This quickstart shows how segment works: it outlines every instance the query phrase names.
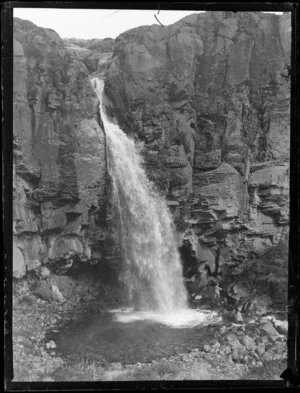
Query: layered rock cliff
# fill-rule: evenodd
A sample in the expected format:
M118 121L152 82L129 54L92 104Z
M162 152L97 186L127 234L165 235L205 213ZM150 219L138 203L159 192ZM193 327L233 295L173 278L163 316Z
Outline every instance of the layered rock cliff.
M105 135L99 124L98 99L90 83L88 71L82 62L67 50L61 38L53 30L39 28L30 22L15 18L14 27L14 71L13 92L14 106L13 110L14 176L13 249L14 273L18 278L46 261L63 261L75 254L87 259L100 256L102 238L101 217L105 199L106 168Z
M106 76L106 92L112 103L114 115L119 123L126 132L144 141L145 165L150 177L167 197L182 236L181 242L183 254L189 260L196 259L201 266L208 265L211 274L223 264L235 265L267 249L288 233L290 120L289 116L290 88L290 16L286 14L280 16L253 12L207 12L189 16L170 26L164 27L157 25L140 27L128 31L116 38L112 62Z
M203 284L207 270L213 275L226 267L235 266L267 249L288 233L289 163L290 16L257 13L207 12L189 16L166 28L158 25L138 27L121 34L116 40L64 41L52 30L40 28L29 22L15 18L14 39L14 266L16 278L44 262L55 261L61 263L73 256L96 262L101 260L110 247L106 226L108 194L104 134L98 112L98 101L89 79L89 73L106 77L106 93L111 103L110 110L124 131L144 143L143 152L147 173L167 199L181 237L178 242L184 259L186 276L192 276L194 268L201 271Z

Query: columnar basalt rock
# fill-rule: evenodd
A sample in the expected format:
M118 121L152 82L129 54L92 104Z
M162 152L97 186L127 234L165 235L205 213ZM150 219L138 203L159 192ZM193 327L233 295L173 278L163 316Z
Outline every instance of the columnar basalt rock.
M96 240L96 233L101 231L101 212L103 208L105 196L106 168L105 137L98 121L98 100L90 82L88 71L80 59L67 51L61 38L53 30L39 28L30 22L15 18L14 25L14 122L13 127L14 145L14 273L17 278L46 261L63 259L71 255L89 259L93 258L93 250L102 246Z
M148 176L167 199L182 239L180 246L186 245L185 254L195 260L200 272L205 264L212 275L217 275L221 266L237 264L267 249L288 233L290 119L289 115L291 32L290 14L276 15L254 12L206 12L189 16L170 26L144 26L124 32L115 40L62 40L53 30L40 28L29 22L15 18L14 39L14 245L15 276L20 276L43 261L56 260L76 255L86 259L118 258L113 225L109 217L109 179L106 175L105 136L99 124L98 101L89 79L89 73L106 78L105 91L110 116L114 117L124 131L142 143L141 147ZM105 217L108 225L103 228Z
M144 141L144 151L146 167L150 177L173 204L172 208L179 230L191 230L197 235L199 244L203 247L209 247L214 255L229 263L240 262L249 256L262 252L288 233L289 165L289 146L290 136L289 107L291 36L291 22L289 14L278 15L255 12L208 12L187 16L175 24L165 27L156 25L139 27L123 33L116 39L111 65L106 74L106 92L112 102L116 119L126 132Z

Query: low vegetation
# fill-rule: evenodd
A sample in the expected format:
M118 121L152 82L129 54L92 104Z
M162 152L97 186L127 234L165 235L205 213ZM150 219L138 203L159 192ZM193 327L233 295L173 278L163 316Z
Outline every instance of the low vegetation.
M97 364L97 362L89 361L84 359L79 362L71 362L67 364L55 371L52 376L55 380L64 382L71 381L96 381L103 380L105 375L105 371L102 365Z
M248 261L244 266L240 279L248 282L252 288L271 297L273 304L279 307L287 305L288 275L288 257L289 253L288 244L288 239L282 239L275 245L270 248L260 256Z

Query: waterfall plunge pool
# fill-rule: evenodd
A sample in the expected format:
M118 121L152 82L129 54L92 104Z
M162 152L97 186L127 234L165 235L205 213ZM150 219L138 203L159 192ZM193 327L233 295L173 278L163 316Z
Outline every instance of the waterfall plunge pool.
M124 323L128 323L138 321L147 321L162 324L167 326L171 328L190 328L201 325L202 326L206 326L210 324L215 323L221 322L221 319L216 312L207 310L191 309L184 309L171 313L163 313L148 311L134 311L133 308L122 308L109 311L114 314L113 319L118 322Z
M196 348L200 348L214 338L214 331L208 326L221 323L221 318L214 312L203 310L186 310L181 313L171 314L161 314L149 312L140 312L129 309L118 309L96 314L88 311L81 320L67 324L60 332L51 334L51 338L56 342L58 352L65 357L76 359L87 359L93 361L102 361L110 363L118 362L124 364L146 363L182 353L186 353Z
M131 306L135 297L141 309L172 310L176 311L164 313L137 311L130 309L119 309L104 313L86 313L82 321L66 326L53 338L61 354L96 360L98 357L108 362L119 362L125 364L140 362L144 363L185 352L201 347L212 338L213 333L207 326L221 320L216 313L189 309L187 292L183 282L181 261L177 246L173 218L168 208L165 198L158 194L143 168L143 159L135 145L134 140L129 138L119 127L107 117L103 103L104 81L93 77L92 82L100 103L99 108L107 143L107 164L112 183L112 193L111 197L124 261L129 271L125 280Z

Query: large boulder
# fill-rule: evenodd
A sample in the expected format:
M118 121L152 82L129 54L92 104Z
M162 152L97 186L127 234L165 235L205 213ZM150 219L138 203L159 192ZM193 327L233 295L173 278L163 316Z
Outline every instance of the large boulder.
M237 216L240 209L240 199L242 191L242 179L239 173L229 164L224 163L218 168L208 172L194 172L193 181L193 191L192 198L193 208L192 213L194 218L198 219L200 223L213 222L218 221L218 216L222 214L224 218L228 218Z
M273 217L276 220L277 224L284 224L288 223L289 216L288 212L289 192L289 166L287 163L279 166L274 163L268 163L269 165L260 169L253 168L252 172L249 178L249 187L254 199L256 196L258 209L265 215Z
M276 329L275 329L273 325L270 321L266 320L263 320L260 325L260 329L264 331L268 338L269 338L273 341L276 341L280 336Z

